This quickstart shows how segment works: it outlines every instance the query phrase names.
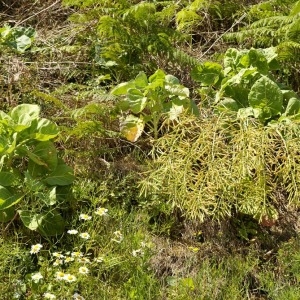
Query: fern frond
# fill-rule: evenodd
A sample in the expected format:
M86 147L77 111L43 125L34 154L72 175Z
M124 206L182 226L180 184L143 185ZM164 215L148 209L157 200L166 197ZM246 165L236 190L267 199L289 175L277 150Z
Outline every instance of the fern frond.
M183 65L192 66L196 66L200 64L201 62L197 59L193 57L185 52L178 49L174 49L173 54L172 52L174 60L179 64L185 66Z
M300 42L300 18L296 20L289 26L287 33L286 31L286 36L287 40L290 40L296 42Z
M284 60L295 60L299 61L300 59L300 43L299 43L292 41L287 41L278 45L277 49L278 57L279 59Z
M270 38L273 38L277 36L276 32L273 28L262 27L260 28L243 30L238 32L230 33L228 33L223 36L224 40L229 41L236 41L240 43L246 40L256 40L256 43L258 37L260 41L264 41L263 40L267 43L268 43Z
M292 23L295 19L295 16L272 16L274 17L270 17L262 19L252 23L249 27L249 28L254 29L263 27L278 28L281 26Z

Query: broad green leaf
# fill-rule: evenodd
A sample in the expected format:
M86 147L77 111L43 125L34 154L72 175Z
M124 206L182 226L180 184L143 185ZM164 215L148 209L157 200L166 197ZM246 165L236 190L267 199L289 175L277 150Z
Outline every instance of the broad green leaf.
M237 103L234 99L230 98L225 98L218 103L217 108L218 110L222 112L225 111L238 111L239 107Z
M173 103L172 103L171 107L168 113L169 117L168 119L172 121L174 120L178 120L179 115L184 111L184 109L183 105L177 105Z
M180 83L178 78L172 75L169 74L165 76L165 81L170 84L177 85L177 84L179 85Z
M225 52L224 59L224 68L226 71L225 73L227 74L237 69L241 55L241 51L238 50L234 48L230 48Z
M277 84L267 77L263 76L263 77L256 81L252 87L249 94L249 102L250 106L254 109L254 116L261 119L265 120L270 118L281 113L282 112L283 96L281 91Z
M299 97L296 92L295 92L292 90L281 90L281 91L283 95L283 99L287 106L288 101L292 98L299 98Z
M169 93L170 94L169 97L172 98L172 96L179 96L179 98L184 99L189 97L189 89L181 85L177 84L176 85L170 84L172 85L165 85L165 88Z
M25 211L19 210L18 212L22 221L25 226L31 230L36 230L41 234L45 236L52 236L62 234L64 230L65 226L65 222L61 215L56 211L52 210L46 213L38 214L32 211Z
M50 185L56 185L61 186L68 185L72 184L75 179L74 173L72 168L64 164L59 164L55 170L44 180L45 182L46 183Z
M159 69L154 73L154 74L149 77L149 82L152 83L156 81L157 80L165 80L166 75L163 70Z
M37 119L35 125L34 123L34 128L35 132L33 133L31 137L36 140L43 141L47 141L54 138L59 134L59 130L57 125L49 120L48 120L44 118L40 118L38 119Z
M148 80L146 74L144 72L140 72L136 77L134 81L134 83L136 88L141 89L145 88L148 84Z
M133 88L135 88L135 83L132 81L128 82L125 82L118 85L112 89L110 93L117 96L122 95L128 94L127 93L128 89Z
M18 210L19 215L21 219L21 220L25 226L31 230L35 230L38 228L39 224L39 215L33 212L29 211Z
M33 41L36 34L35 30L33 28L27 27L29 28L21 27L15 27L11 28L7 27L7 33L5 38L4 39L4 44L5 44L14 50L20 53L24 53L25 50L31 47Z
M56 168L58 163L57 152L57 151L53 143L49 141L44 141L46 142L40 142L36 145L31 154L32 155L37 159L33 159L33 157L29 155L33 162L42 165L46 167L48 171L54 171ZM29 164L32 163L32 162L29 162Z
M285 116L289 116L298 114L300 111L300 100L296 98L291 98L288 103L284 114ZM1 180L0 182L1 184Z
M0 186L0 210L6 209L14 205L19 202L22 198L22 196L16 194L12 194L8 189L2 186Z
M9 221L13 219L15 215L15 208L16 207L12 206L8 208L3 210L0 210L0 222L4 223Z
M52 188L49 192L48 200L50 200L46 203L49 205L53 205L56 204L57 200L56 193L56 187Z
M223 76L222 67L220 64L211 62L207 62L205 63L197 66L193 68L191 72L191 76L194 81L199 82L203 84L208 86L216 84Z
M45 190L46 186L41 180L41 179L33 177L30 170L28 170L24 172L25 178L24 182L26 187L26 190L28 190L31 192L38 192L44 190Z
M65 228L65 222L61 215L56 211L52 210L47 213L42 214L38 216L38 226L37 230L41 235L46 236L52 236L59 235L63 233Z
M132 142L136 142L137 140L141 135L143 131L145 124L143 119L136 117L132 115L128 115L121 123L120 126L120 130L122 134L127 140Z
M38 118L40 113L40 108L38 105L30 104L21 104L12 109L13 110L9 113L14 122L19 125L23 125L27 127L29 127L34 119Z
M252 117L254 116L254 112L252 107L248 107L246 108L241 108L238 110L237 117L240 119L247 119L248 117Z
M257 49L250 49L248 53L249 61L249 67L256 67L259 72L266 75L267 74L269 70L269 66L266 58L264 54L261 50Z
M141 91L137 89L129 89L127 95L127 100L129 104L129 107L132 112L136 114L140 112L145 108L147 103L147 99Z
M270 47L268 48L262 49L263 52L269 66L269 69L272 70L276 70L280 69L280 66L278 60L277 61L278 55L275 47Z
M17 176L14 173L10 172L0 172L0 185L3 186L13 186L18 180Z
M38 201L41 201L48 206L51 206L57 203L56 190L56 186L50 189L47 187L40 191L41 192L36 193L37 197L38 197Z

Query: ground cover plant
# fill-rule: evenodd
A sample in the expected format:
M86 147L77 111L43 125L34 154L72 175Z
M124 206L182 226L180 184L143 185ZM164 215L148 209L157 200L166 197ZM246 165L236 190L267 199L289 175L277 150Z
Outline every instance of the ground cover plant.
M275 299L299 299L299 235L300 227L299 204L299 74L296 70L296 52L299 0L237 1L199 0L191 1L98 1L90 0L36 1L32 3L22 1L2 1L0 7L0 230L0 299ZM264 34L252 43L248 36L251 31ZM283 55L283 45L295 45L288 49L289 55Z

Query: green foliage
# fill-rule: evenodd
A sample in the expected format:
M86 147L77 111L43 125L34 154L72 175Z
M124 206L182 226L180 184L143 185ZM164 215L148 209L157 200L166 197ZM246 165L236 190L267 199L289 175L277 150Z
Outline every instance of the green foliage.
M255 117L265 124L277 118L280 121L285 120L288 116L297 115L299 111L298 103L300 100L298 96L290 90L276 82L273 77L271 71L278 68L277 54L274 52L274 48L262 49L239 50L231 48L226 51L224 58L224 69L217 63L207 62L193 69L191 75L194 80L206 86L213 87L214 91L215 102L219 111L223 113L228 113L233 116L240 118Z
M232 33L228 33L223 37L227 40L234 40L240 43L247 42L247 43L256 47L265 47L276 46L276 50L278 54L278 58L281 60L298 60L299 54L299 15L299 1L286 1L281 13L277 13L271 17L264 11L273 10L272 1L267 1L267 3L263 3L258 5L263 11L260 19L243 28L238 32ZM259 9L255 5L252 9Z
M66 202L64 189L72 184L74 177L72 168L68 167L62 160L58 158L58 153L52 141L59 133L58 127L52 122L39 116L40 112L40 107L32 104L22 104L15 107L8 113L0 112L0 206L2 222L6 222L14 218L14 211L18 208L18 212L24 225L30 229L39 231L42 235L54 235L62 233L64 229L64 222L58 209L63 207L65 200Z
M15 27L11 28L11 27L7 25L5 26L0 28L0 45L6 46L7 47L17 52L18 53L23 53L32 46L32 44L36 36L36 31L32 28L19 27Z
M135 142L141 135L144 129L145 124L149 124L156 140L164 125L163 121L175 121L184 110L188 110L195 115L199 114L198 109L194 102L189 97L189 90L180 84L178 79L171 75L166 75L162 70L158 70L148 78L144 72L140 72L134 80L120 84L111 91L112 94L117 96L126 95L119 105L122 111L131 113L124 118L121 123L121 133L130 141Z

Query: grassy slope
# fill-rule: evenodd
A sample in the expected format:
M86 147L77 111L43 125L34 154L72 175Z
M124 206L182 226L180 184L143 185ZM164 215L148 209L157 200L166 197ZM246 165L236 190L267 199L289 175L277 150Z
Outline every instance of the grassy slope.
M290 212L282 226L274 228L261 228L251 219L241 216L220 222L208 220L202 223L183 218L179 212L173 210L161 199L144 199L140 197L136 184L144 165L145 153L149 150L141 141L142 152L138 148L116 138L109 138L95 132L91 135L88 129L93 123L83 123L85 134L67 139L62 136L58 144L65 152L65 159L73 165L78 176L74 188L74 203L68 221L68 229L77 229L79 233L88 232L91 237L86 240L77 235L66 234L57 238L45 239L34 233L23 229L18 222L1 225L0 254L0 299L42 299L47 291L56 295L58 299L70 299L76 293L87 299L300 299L300 291L298 286L300 275L299 255L300 243L295 230L287 228L298 220L297 212ZM75 36L72 25L65 21L71 11L61 9L60 4L54 5L52 1L41 1L34 7L27 7L25 1L21 1L13 7L4 7L4 19L24 20L45 9L45 11L27 21L26 25L34 25L39 32L38 44L44 46L43 51L28 56L19 56L3 51L1 69L4 76L1 80L1 110L21 102L36 102L42 105L44 113L63 126L71 127L67 115L66 107L71 110L84 104L90 100L91 90L82 86L84 93L80 93L80 86L90 74L92 68L84 53L78 48L60 48L67 43L71 44ZM71 252L81 252L87 260L76 260L60 265L56 260L55 251L72 259ZM56 280L55 275L58 270L75 275L78 280L70 283ZM38 254L30 254L31 245L40 243L44 246ZM32 275L40 271L44 278L36 285L32 280ZM108 209L108 216L99 216L95 213L99 207ZM54 91L52 99L36 93L35 89L47 93ZM89 268L89 275L78 274L81 266ZM79 217L82 213L92 216L92 220L82 221ZM102 159L106 159L111 165L108 169ZM99 118L107 117L107 112L103 111ZM17 80L12 79L16 73L21 73ZM93 95L98 87L92 83ZM60 102L67 106L61 108Z

